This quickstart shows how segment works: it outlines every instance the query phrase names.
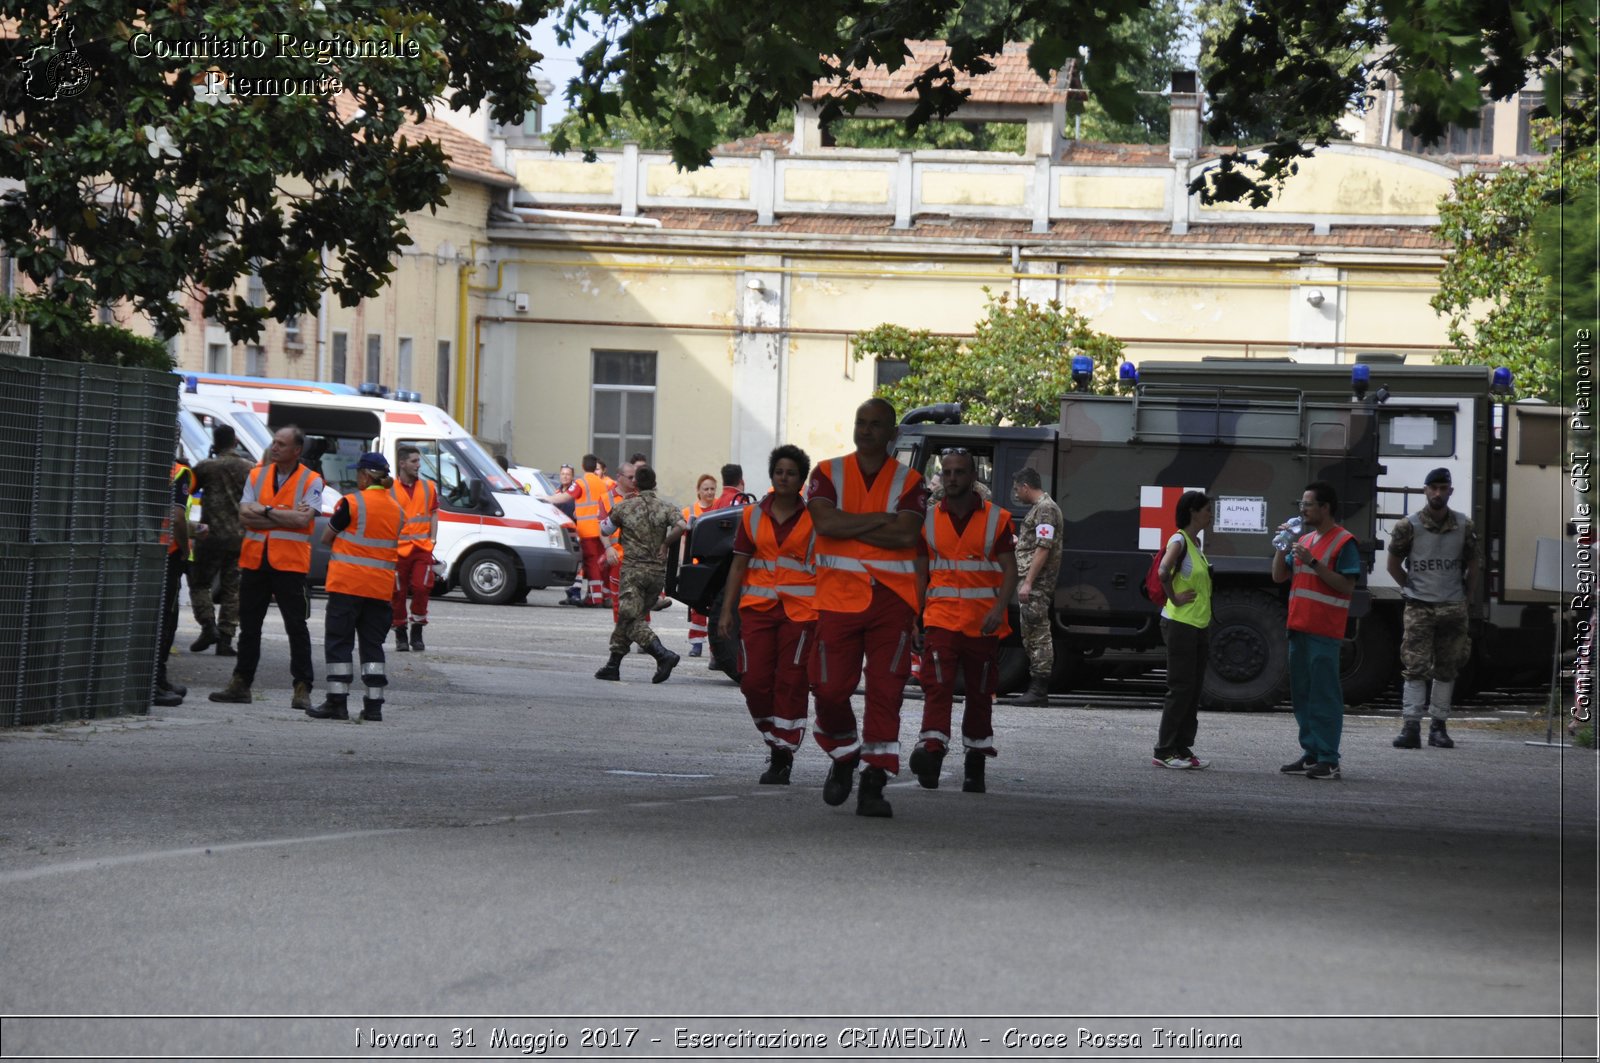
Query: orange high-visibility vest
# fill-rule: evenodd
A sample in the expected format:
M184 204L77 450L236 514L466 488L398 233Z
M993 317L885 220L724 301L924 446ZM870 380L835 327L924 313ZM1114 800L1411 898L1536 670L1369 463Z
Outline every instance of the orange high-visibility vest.
M245 528L240 554L240 569L260 569L264 559L277 571L309 573L311 563L311 541L313 525L303 529L275 528L266 532ZM271 487L275 465L263 463L251 471L250 478L258 502L280 508L293 508L304 502L320 508L322 478L304 465L298 465L275 491Z
M1352 595L1338 593L1306 566L1296 565L1290 588L1287 626L1290 630L1343 639ZM1323 540L1320 551L1313 546L1314 532L1303 536L1298 541L1312 551L1320 567L1331 568L1342 547L1355 536L1343 527L1336 526Z
M191 468L182 462L175 460L172 467L171 483L175 485L182 483L185 496L192 496L194 486L194 475ZM167 554L173 554L179 551L172 525L170 501L161 525L161 540L167 544Z
M574 518L580 539L601 539L600 522L610 510L608 490L603 479L597 473L585 472L580 479L583 490L582 500L575 503Z
M409 494L403 492L401 482L396 479L392 493L405 518L400 535L399 556L406 556L416 549L420 549L431 554L436 543L431 537L433 515L437 508L437 489L433 481L420 477Z
M982 621L994 604L1005 579L996 548L997 541L1012 528L1009 512L989 502L982 502L959 535L951 515L940 505L930 506L924 522L923 536L929 550L929 580L923 625L956 631L972 637L984 637ZM1004 617L993 636L1004 637L1012 630Z
M781 603L788 619L798 622L808 622L816 619L815 597L817 576L812 554L816 538L809 513L802 507L797 521L781 544L777 540L774 521L756 505L749 505L742 515L745 531L755 545L755 553L749 558L739 607L766 610Z
M334 538L327 571L326 588L329 593L339 593L388 601L393 596L400 531L405 521L405 514L390 492L376 486L344 496L352 522Z
M914 609L918 608L915 572L916 548L894 549L879 548L854 539L838 539L817 534L815 545L815 563L817 567L816 607L820 610L835 612L861 612L870 605L874 581L890 589ZM879 471L870 490L866 486L854 453L822 463L821 470L831 479L840 511L849 513L896 512L898 502L905 492L922 485L921 474L890 457Z

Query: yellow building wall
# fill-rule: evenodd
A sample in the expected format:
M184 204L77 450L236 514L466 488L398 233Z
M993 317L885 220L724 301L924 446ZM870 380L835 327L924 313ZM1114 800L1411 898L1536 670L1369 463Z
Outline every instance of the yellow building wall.
M783 171L783 195L788 202L883 204L888 203L892 173L886 170L801 168L791 167Z
M646 191L651 196L669 198L703 198L727 200L744 200L750 197L751 173L749 167L727 166L720 168L712 166L695 171L680 171L669 162L646 165Z
M1130 341L1129 356L1135 361L1147 358L1197 358L1207 354L1243 354L1244 343L1286 340L1289 334L1288 286L1295 282L1292 271L1269 265L1254 267L1167 264L1149 265L1074 263L1064 269L1065 303L1087 316L1095 329ZM1235 341L1231 344L1199 346L1184 341Z
M614 192L616 181L616 164L603 162L585 163L580 161L524 160L517 163L515 176L520 186L529 193L609 195Z
M929 206L952 205L979 206L1021 206L1026 202L1027 178L1020 174L991 174L935 171L922 174L920 193L922 204Z
M1450 191L1451 180L1402 163L1367 154L1355 155L1324 152L1298 162L1299 170L1258 214L1324 214L1411 216L1427 217L1436 214L1439 199ZM1199 207L1203 213L1240 210L1236 203Z
M983 286L988 285L997 295L1011 288L1009 263L942 262L910 259L789 259L789 322L793 327L861 330L885 323L940 332L971 332L985 305Z
M788 346L790 375L789 400L783 427L783 438L806 451L814 463L843 454L853 449L853 427L856 408L872 394L874 380L874 364L870 359L859 362L850 361L844 338L804 336L792 339Z
M1165 206L1167 182L1163 178L1111 177L1080 175L1066 175L1060 178L1058 187L1059 205L1064 208L1097 209L1159 209Z
M650 455L658 473L662 495L687 505L699 473L716 473L729 458L732 417L730 402L733 332L673 329L659 326L676 324L731 325L738 294L735 272L722 269L729 261L716 258L592 255L576 250L521 253L516 283L532 297L528 316L633 323L639 327L528 324L485 327L514 330L516 356L515 455L520 462L552 471L563 462L574 464L590 449L593 351L598 350L656 351L655 438ZM707 273L681 267L712 267Z
M1347 275L1343 293L1346 311L1344 340L1347 344L1384 349L1391 346L1413 344L1448 345L1447 322L1428 305L1428 300L1437 290L1436 274L1411 271L1351 270ZM1430 362L1434 359L1432 351L1404 351L1409 362Z

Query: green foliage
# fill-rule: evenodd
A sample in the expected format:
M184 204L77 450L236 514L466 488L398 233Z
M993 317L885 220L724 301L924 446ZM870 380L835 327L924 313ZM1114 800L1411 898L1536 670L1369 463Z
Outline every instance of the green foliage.
M473 0L344 0L338 3L113 3L108 0L11 0L4 7L8 29L0 44L0 62L19 74L0 83L0 177L18 184L0 196L0 239L19 268L72 318L86 323L97 305L127 299L166 335L182 329L185 316L173 293L192 292L235 341L256 338L266 316L284 318L312 310L325 288L350 306L383 287L407 238L403 216L445 201L447 165L439 144L398 136L439 98L454 107L472 107L489 98L496 121L514 123L539 99L530 70L540 56L525 44L522 24L536 21L545 8L537 2L483 4ZM253 271L261 274L272 309L253 308L230 292L238 278ZM232 43L234 53L213 58L176 56L155 45L198 41ZM353 56L281 44L322 39L351 43ZM64 57L71 60L70 95L54 80ZM371 54L371 42L398 42L401 54ZM361 110L341 113L335 103L342 90Z
M1055 301L1041 305L1003 293L996 295L987 289L986 313L976 324L974 338L965 341L890 324L880 325L855 337L854 356L857 361L870 357L908 361L910 371L904 379L879 391L902 412L920 405L960 401L967 421L986 424L1045 425L1058 421L1060 396L1072 389L1071 360L1082 353L1094 359L1093 392L1106 393L1115 390L1124 345L1117 339L1094 331L1082 314Z
M0 297L0 323L26 323L30 328L30 356L66 361L171 371L173 364L165 344L117 326L85 323L45 298L33 297Z
M1595 237L1594 190L1600 175L1593 146L1555 153L1546 163L1525 167L1507 167L1491 175L1477 173L1458 179L1450 197L1441 204L1439 233L1453 248L1430 305L1447 318L1451 347L1441 360L1461 364L1504 365L1513 371L1518 395L1570 402L1572 379L1562 371L1569 361L1556 323L1565 316L1567 337L1587 320L1592 330L1595 311Z
M1026 126L1018 123L942 121L931 122L909 133L899 121L892 119L848 119L836 122L829 130L839 147L909 150L930 149L999 152L1021 155L1026 148Z
M603 124L578 111L569 111L550 129L550 139L567 142L587 152L633 143L646 150L671 150L675 141L687 135L704 131L713 147L765 132L793 130L793 108L779 112L767 126L749 126L734 107L690 100L662 122L643 119L632 105L624 104Z
M1167 143L1170 133L1170 97L1162 93L1170 84L1171 72L1187 68L1191 61L1185 57L1184 45L1195 29L1195 17L1177 0L1155 0L1130 10L1112 30L1127 46L1127 57L1121 75L1137 89L1131 118L1116 119L1092 93L1084 102L1077 123L1077 134L1082 140L1118 143ZM1104 76L1103 63L1092 53L1082 67L1084 83L1091 90Z

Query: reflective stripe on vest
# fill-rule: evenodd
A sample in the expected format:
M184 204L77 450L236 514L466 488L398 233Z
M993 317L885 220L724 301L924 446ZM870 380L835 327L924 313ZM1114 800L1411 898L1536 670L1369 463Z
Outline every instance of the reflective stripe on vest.
M583 498L575 503L574 516L579 537L583 539L597 539L601 538L600 521L610 508L606 498L608 489L599 474L585 471L581 479Z
M818 570L817 608L835 612L861 612L871 603L873 583L881 583L914 609L918 608L916 580L915 547L888 549L869 545L857 539L840 539L817 535L814 560ZM922 486L921 475L890 456L868 489L855 454L827 461L823 467L834 488L839 511L850 513L897 513L899 500L908 491Z
M809 514L802 506L793 528L780 545L777 539L773 521L764 520L760 505L746 507L742 517L746 533L755 545L755 552L748 561L742 595L739 604L741 608L770 609L774 602L781 602L786 616L791 620L803 623L815 620L816 569L811 559L816 539Z
M401 557L419 548L431 554L436 541L431 537L433 514L437 506L437 487L431 480L419 478L409 495L402 494L402 484L396 480L392 493L404 516L404 521L399 540Z
M277 571L308 573L311 565L311 529L274 529L268 531L245 529L240 554L240 568L258 570L266 560ZM311 504L314 510L320 510L321 477L303 465L298 465L279 487L272 489L274 465L264 464L252 469L249 482L254 489L256 501L279 508L293 509L302 504Z
M983 620L997 600L1005 579L997 545L1002 532L1010 527L1009 513L991 502L982 502L959 534L951 515L940 505L930 507L921 532L929 553L929 581L924 619L925 626L961 632L972 637L984 637ZM992 636L1004 637L1012 630L1005 618Z
M194 489L194 475L192 469L182 462L174 461L171 474L171 484L176 485L186 479L188 484L184 487L184 495L191 499ZM174 530L172 526L171 508L169 504L161 525L160 541L167 543L167 554L174 554L179 551ZM189 509L186 504L185 517Z
M1290 588L1287 629L1339 639L1344 637L1351 596L1338 593L1306 566L1296 565ZM1315 532L1302 536L1298 542L1311 551L1320 566L1332 567L1339 553L1355 537L1348 530L1336 526L1335 533L1327 536L1318 549L1313 547Z
M393 596L399 533L405 514L390 491L378 487L344 496L351 518L350 524L334 538L326 579L326 588L329 592L386 600Z

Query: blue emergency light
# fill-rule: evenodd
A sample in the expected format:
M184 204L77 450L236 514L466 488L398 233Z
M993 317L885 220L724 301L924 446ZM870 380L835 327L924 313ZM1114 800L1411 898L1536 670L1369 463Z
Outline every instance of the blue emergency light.
M1131 386L1137 384L1139 376L1137 368L1131 361L1124 361L1119 368L1119 381L1123 384Z
M1075 355L1071 361L1071 376L1075 386L1080 391L1087 390L1092 380L1094 364L1092 358L1087 355Z
M1351 376L1351 385L1355 395L1358 400L1364 399L1370 386L1371 378L1371 366L1366 364L1357 364L1352 367Z
M1511 394L1513 386L1513 376L1511 371L1508 367L1503 366L1493 369L1491 381L1491 393L1503 396Z

